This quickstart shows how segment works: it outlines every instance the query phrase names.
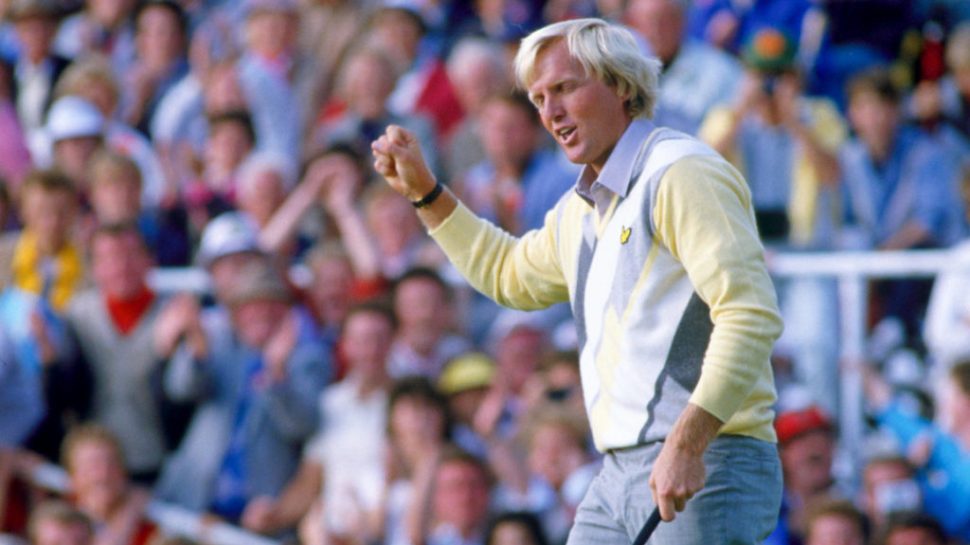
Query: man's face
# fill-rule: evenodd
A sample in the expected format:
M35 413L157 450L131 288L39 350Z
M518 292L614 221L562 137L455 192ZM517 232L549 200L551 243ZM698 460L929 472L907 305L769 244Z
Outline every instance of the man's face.
M221 302L226 302L230 291L239 278L242 271L252 263L257 262L263 259L257 252L238 252L219 257L213 262L209 268L216 299Z
M402 326L407 327L429 328L440 329L444 326L442 316L447 313L447 306L445 300L445 295L440 285L430 279L420 278L412 278L400 284L396 292L394 302L396 315Z
M558 489L563 485L570 474L582 465L584 456L583 450L577 443L573 435L564 426L553 424L547 424L538 428L531 439L531 446L528 459L529 465L532 472L541 476L550 484Z
M803 490L822 491L831 484L831 472L834 443L828 431L820 430L809 432L788 442L781 450L781 456L782 464L786 471L786 483L790 483L795 488Z
M864 545L864 538L857 524L848 517L836 514L828 514L815 520L812 526L809 538L805 545Z
M263 226L268 221L286 198L286 190L283 180L280 175L271 170L265 170L254 175L253 179L238 193L239 209L247 213Z
M369 377L382 376L385 372L386 361L390 350L394 334L393 327L386 317L378 313L364 311L353 314L345 324L342 341L342 349L350 365L351 371L357 375Z
M106 224L136 221L140 212L141 187L137 180L117 178L92 184L90 195L91 205L100 223Z
M182 55L184 47L184 39L179 22L175 14L167 8L161 7L150 7L142 11L137 22L136 45L138 55L143 62L156 69L162 69Z
M894 133L898 123L899 111L897 106L873 93L867 92L861 92L856 96L851 98L849 106L848 114L852 127L865 142L879 142L890 138Z
M240 165L252 148L253 144L245 128L239 124L227 121L213 127L207 145L207 157L208 161L219 168L231 171Z
M107 511L123 499L127 486L125 470L113 446L103 442L92 440L79 443L70 454L70 476L72 489L82 503L89 506L95 506L100 511Z
M240 338L244 344L254 348L264 348L280 325L284 321L289 310L289 306L286 302L263 298L258 298L238 303L232 307L232 316L234 325Z
M123 300L131 298L138 294L144 285L145 278L151 266L151 261L141 241L135 233L128 232L120 234L98 234L92 243L93 274L100 290L106 294Z
M684 19L682 9L675 0L633 0L628 5L626 12L627 22L649 42L655 54L666 64L672 59L678 50L683 39Z
M483 523L488 511L489 495L488 483L480 468L470 463L458 460L442 464L437 471L434 497L435 513L439 520L450 523L461 530L471 530Z
M41 16L34 16L25 18L15 23L15 31L24 51L25 57L33 63L41 62L49 53L51 44L57 29L57 23L52 19Z
M480 121L481 140L486 154L493 164L511 163L518 168L523 168L526 162L537 147L540 132L538 126L534 124L528 112L523 111L520 107L513 105L501 100L492 100L485 105Z
M545 346L545 338L542 332L526 327L515 329L506 335L499 343L496 359L499 372L503 374L511 390L516 393L521 392L524 385L534 373L534 371L542 357Z
M248 19L247 24L248 44L250 49L258 54L271 58L289 51L293 44L295 18L290 12L261 10L251 14Z
M572 163L590 165L596 173L600 171L631 120L625 109L624 100L611 88L591 75L587 75L581 64L570 56L565 41L557 40L540 51L536 59L534 79L528 86L529 97L538 109L544 126L553 136Z
M36 235L43 246L52 249L58 249L68 240L68 232L73 223L74 203L74 197L65 191L48 191L36 188L30 188L24 193L21 214L28 229Z
M54 145L54 164L77 184L86 184L88 166L92 157L101 146L102 142L101 136L81 136L80 137L68 138L58 141Z

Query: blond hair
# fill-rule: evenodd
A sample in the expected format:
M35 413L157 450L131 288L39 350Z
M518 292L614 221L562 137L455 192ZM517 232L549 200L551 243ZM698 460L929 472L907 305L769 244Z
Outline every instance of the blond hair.
M546 47L560 40L564 40L570 56L579 62L586 72L617 92L619 96L626 98L626 111L632 118L641 117L652 118L656 102L660 68L661 64L658 60L643 55L631 33L625 29L596 18L585 18L559 22L543 27L524 38L514 61L515 74L518 84L525 89L534 82L537 58Z

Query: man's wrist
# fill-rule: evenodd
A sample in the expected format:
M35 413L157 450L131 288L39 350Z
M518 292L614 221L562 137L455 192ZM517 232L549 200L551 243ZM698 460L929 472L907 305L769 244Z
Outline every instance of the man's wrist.
M443 192L444 188L440 182L436 182L434 187L429 192L417 199L411 199L412 206L419 209L429 206L440 197Z

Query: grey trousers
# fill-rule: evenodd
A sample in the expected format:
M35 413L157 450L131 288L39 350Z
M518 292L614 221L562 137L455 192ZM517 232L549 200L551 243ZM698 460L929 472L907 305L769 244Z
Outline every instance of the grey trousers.
M653 545L759 545L774 528L778 517L782 493L782 476L776 445L752 438L740 436L721 436L712 441L704 455L707 476L705 487L686 504L686 508L670 523L661 523L648 543ZM605 456L602 469L593 481L578 508L567 545L631 544L655 505L648 485L653 463L661 450L662 442L626 449L612 451Z

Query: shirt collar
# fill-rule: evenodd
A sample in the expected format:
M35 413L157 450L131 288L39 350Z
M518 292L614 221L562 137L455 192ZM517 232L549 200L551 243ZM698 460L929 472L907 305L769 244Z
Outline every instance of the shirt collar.
M642 143L656 126L650 121L641 117L633 120L621 136L606 162L598 177L593 169L588 164L582 169L577 185L577 191L582 197L590 198L595 185L604 187L614 194L624 197L628 194L633 176L633 171Z

